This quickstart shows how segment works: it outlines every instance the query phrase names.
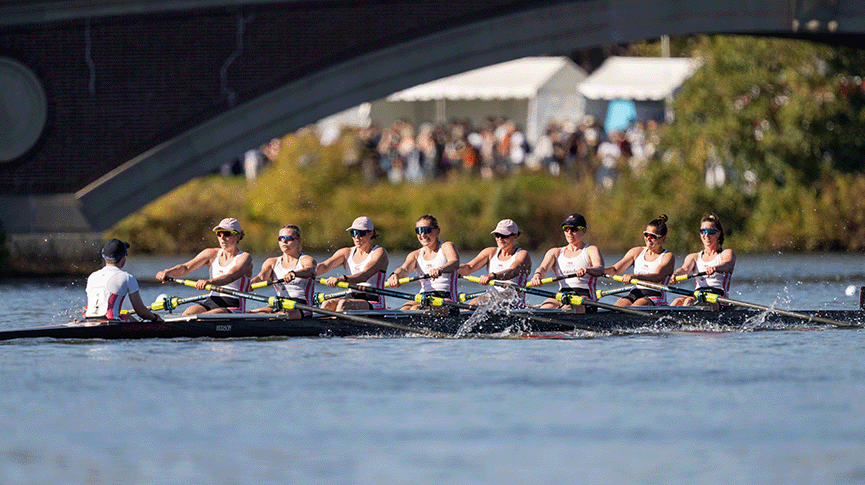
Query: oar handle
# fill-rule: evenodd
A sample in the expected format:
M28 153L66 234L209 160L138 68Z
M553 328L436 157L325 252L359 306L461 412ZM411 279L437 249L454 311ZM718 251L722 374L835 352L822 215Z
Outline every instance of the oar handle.
M708 274L704 271L692 274L686 274L678 275L672 278L673 282L677 282L676 283L688 280L688 279L693 278L704 276Z
M541 285L543 285L572 277L576 277L576 274L570 273L572 274L567 274L550 277L545 278L541 279ZM535 286L529 281L525 286L528 288Z
M253 289L258 289L266 287L275 284L280 283L281 282L277 280L273 281L262 281L251 284L250 288Z
M404 285L416 281L423 279L427 279L430 278L430 275L418 275L410 277L406 277L398 279L398 285ZM389 283L386 282L384 286L386 287L390 287Z

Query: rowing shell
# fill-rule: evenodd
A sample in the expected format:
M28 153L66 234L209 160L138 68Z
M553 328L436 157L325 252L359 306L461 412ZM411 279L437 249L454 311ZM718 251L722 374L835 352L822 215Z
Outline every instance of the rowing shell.
M370 317L403 326L462 336L501 334L540 335L547 333L574 333L573 328L539 321L538 316L590 325L611 333L686 331L796 330L804 329L802 319L751 310L710 311L700 307L648 307L658 318L600 310L596 313L575 314L569 311L528 309L512 310L506 314L489 314L475 323L471 320L472 312L466 311L449 315L431 315L424 311L404 311L394 310L345 312L351 315ZM101 319L78 320L62 324L28 328L0 330L0 340L27 338L90 339L192 338L329 337L369 336L384 337L407 336L409 332L378 327L347 319L318 316L290 319L283 313L259 314L231 314L166 315L162 322L129 322ZM831 311L803 311L803 313L861 325L865 322L865 312L858 310L835 310ZM808 329L823 328L820 324L807 324Z

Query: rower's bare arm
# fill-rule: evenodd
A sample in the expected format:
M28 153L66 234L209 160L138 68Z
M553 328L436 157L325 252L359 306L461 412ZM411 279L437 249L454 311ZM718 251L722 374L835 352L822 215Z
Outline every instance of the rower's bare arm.
M585 272L591 276L598 277L603 276L605 271L604 260L597 246L592 245L585 248L590 266Z
M734 269L735 265L736 259L735 253L730 249L724 249L721 254L721 260L720 264L714 267L714 272L719 272L732 273Z
M696 259L699 253L689 253L686 257L681 267L675 270L672 274L674 276L685 274L690 274L694 269L696 265Z
M465 276L475 272L487 264L493 255L496 248L489 247L491 248L486 248L479 252L477 256L467 263L459 265L458 270L458 274Z
M459 268L460 264L459 256L455 246L452 242L448 241L442 243L442 250L446 259L446 263L439 268L441 273L451 273L455 271Z
M202 251L192 259L184 263L179 264L164 270L157 273L156 278L160 281L164 282L166 276L182 277L205 266L210 264L218 253L218 249L214 248L209 248Z
M416 267L416 259L420 251L419 249L411 252L407 255L405 260L403 264L394 270L391 274L391 276L396 276L397 279L407 277Z
M256 283L262 281L270 281L272 277L274 277L273 269L276 262L279 259L275 257L273 258L269 258L264 261L262 265L261 271L256 276L251 279L251 283Z
M316 276L321 275L338 267L343 265L351 248L343 248L338 250L329 258L316 266Z
M606 267L604 273L608 275L618 275L623 273L627 269L631 267L640 251L642 251L643 247L636 247L629 250L624 257L612 266Z
M531 280L530 280L533 286L541 286L541 281L548 273L555 263L555 260L560 248L551 248L546 253L540 265L532 275Z
M316 269L317 267L315 259L313 257L308 255L305 255L300 258L300 268L294 271L296 278L314 278L316 275Z
M135 292L129 293L129 300L136 314L137 315L148 320L155 320L158 318L156 314L150 310L148 306L144 304L141 298L139 290Z

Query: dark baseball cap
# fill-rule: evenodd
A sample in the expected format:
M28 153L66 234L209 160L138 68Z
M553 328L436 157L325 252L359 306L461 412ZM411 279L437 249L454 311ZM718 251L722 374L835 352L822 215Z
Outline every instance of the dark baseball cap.
M102 257L108 261L117 261L127 254L127 250L130 246L129 243L121 241L115 238L111 238L104 246L102 250Z
M580 214L576 213L569 215L566 219L562 224L562 226L570 226L579 227L577 226L587 227L586 219Z

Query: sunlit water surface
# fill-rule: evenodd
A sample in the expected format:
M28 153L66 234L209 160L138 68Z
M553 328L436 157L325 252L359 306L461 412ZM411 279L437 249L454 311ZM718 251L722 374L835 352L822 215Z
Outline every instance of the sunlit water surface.
M561 340L312 339L87 341L16 340L0 343L0 483L740 483L865 483L865 334L860 329L688 334L658 334ZM865 259L859 255L785 256L740 257L732 298L792 309L857 309L859 286L865 285ZM60 323L75 315L85 303L83 279L34 279L0 281L0 329ZM127 268L141 280L144 301L151 301L160 293L188 297L194 290L153 284L153 273L175 262L159 258L132 258Z

